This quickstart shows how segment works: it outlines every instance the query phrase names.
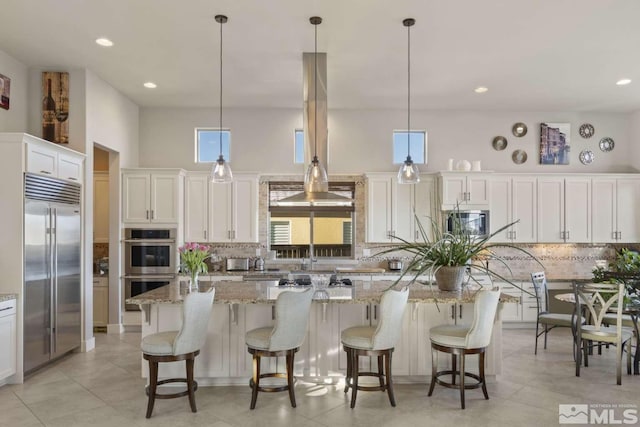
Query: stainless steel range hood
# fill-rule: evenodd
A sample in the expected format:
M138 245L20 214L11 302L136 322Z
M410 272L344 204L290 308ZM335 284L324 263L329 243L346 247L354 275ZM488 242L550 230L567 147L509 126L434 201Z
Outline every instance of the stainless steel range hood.
M317 58L315 53L303 53L303 109L304 113L303 122L305 145L305 168L310 164L315 152L328 173L328 135L327 102L327 58L326 53L317 53ZM352 202L352 200L343 196L325 191L319 191L313 188L305 188L305 192L294 195L280 201L281 205L288 204L292 206L305 206L320 205L327 206L336 205L343 206ZM317 77L313 70L317 59ZM317 82L313 79L317 78Z

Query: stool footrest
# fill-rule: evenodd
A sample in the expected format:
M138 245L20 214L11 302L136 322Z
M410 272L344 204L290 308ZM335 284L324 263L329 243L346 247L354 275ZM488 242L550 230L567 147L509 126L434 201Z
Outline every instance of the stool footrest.
M258 386L257 389L258 391L269 392L278 392L290 390L288 384L287 385L277 386ZM264 374L260 374L259 379L267 378L278 378L287 379L287 373L266 373ZM249 384L252 389L256 386L254 380L250 378ZM293 381L294 383L298 380L293 376Z
M455 374L456 377L459 377L461 371L445 370L443 371L438 371L435 377L435 380L437 384L450 388L459 389L460 385L445 381L439 378L442 376ZM479 375L467 372L464 372L465 377L469 377L475 379L478 383L468 384L465 381L464 388L467 389L474 389L482 387L484 382Z
M157 399L169 399L181 397L189 395L189 390L184 391L175 393L166 394L158 393L156 390L155 397ZM158 386L165 384L172 383L183 383L187 384L188 383L186 379L174 378L170 379L167 379L156 382ZM198 390L198 385L196 381L193 381L194 387L194 391ZM145 392L148 397L149 395L149 388L148 384L145 388Z

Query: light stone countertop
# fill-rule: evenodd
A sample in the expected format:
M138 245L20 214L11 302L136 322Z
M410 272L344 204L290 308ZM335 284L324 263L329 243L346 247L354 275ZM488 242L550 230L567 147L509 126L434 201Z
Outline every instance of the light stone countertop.
M10 300L17 299L17 296L19 295L12 293L0 293L0 302L2 302Z
M287 290L300 291L308 288L304 286L278 286L278 281L260 281L214 282L200 281L199 290L203 292L209 290L212 286L216 289L214 302L220 304L272 304L279 293ZM327 294L317 290L313 300L321 302L362 304L379 302L383 291L391 286L390 281L354 281L352 286L325 287ZM409 302L434 303L473 303L475 299L475 291L467 290L460 293L439 291L436 287L415 283L410 286ZM181 304L185 296L189 293L187 282L178 280L170 284L126 300L126 303L142 305L151 304ZM501 294L500 302L515 303L519 302L519 298L507 295ZM328 294L329 299L321 298Z

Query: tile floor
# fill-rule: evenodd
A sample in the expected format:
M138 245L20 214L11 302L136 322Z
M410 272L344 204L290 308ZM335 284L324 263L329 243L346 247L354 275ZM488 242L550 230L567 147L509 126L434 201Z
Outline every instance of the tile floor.
M145 420L146 399L143 388L145 381L139 377L140 363L139 334L129 333L118 336L96 335L97 347L93 352L74 354L33 375L23 385L10 385L0 388L0 425L14 427L47 426L200 426L380 426L454 425L458 426L558 426L558 404L634 404L640 406L640 376L623 376L621 387L615 384L615 349L604 350L603 355L590 357L590 366L583 369L580 378L575 377L568 330L555 330L550 336L549 349L540 351L537 357L533 355L533 330L507 329L504 333L504 374L488 386L490 400L484 400L480 390L468 390L467 395L467 410L459 409L458 392L437 386L433 397L427 397L427 385L396 385L397 408L390 407L385 393L359 393L356 409L351 410L341 386L322 386L298 383L296 387L297 409L290 408L287 393L260 394L256 410L249 411L250 387L203 387L195 393L199 412L191 414L186 398L156 401L153 418Z

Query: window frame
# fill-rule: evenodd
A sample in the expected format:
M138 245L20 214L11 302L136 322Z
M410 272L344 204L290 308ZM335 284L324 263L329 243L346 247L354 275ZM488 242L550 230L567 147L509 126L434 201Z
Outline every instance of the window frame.
M415 164L422 165L426 165L428 162L428 150L427 152L428 144L428 135L426 130L420 129L413 129L409 131L405 129L396 129L392 131L392 140L391 155L392 161L394 165L398 165L402 164L405 160L407 156L406 147L406 141L405 144L405 149L403 149L404 156L401 156L402 158L400 162L396 162L395 156L396 142L395 138L397 134L405 134L408 132L411 134L423 134L423 145L424 157L423 161L417 161L414 154L412 154L412 159ZM414 145L412 142L412 146Z
M222 127L224 128L216 127L196 127L194 130L194 160L196 164L212 164L216 162L220 152L219 145L212 161L204 161L200 160L199 156L200 152L200 131L212 131L217 132L228 133L228 149L226 154L223 148L223 154L226 162L231 162L232 142L232 133L230 128ZM224 147L224 141L223 144Z

